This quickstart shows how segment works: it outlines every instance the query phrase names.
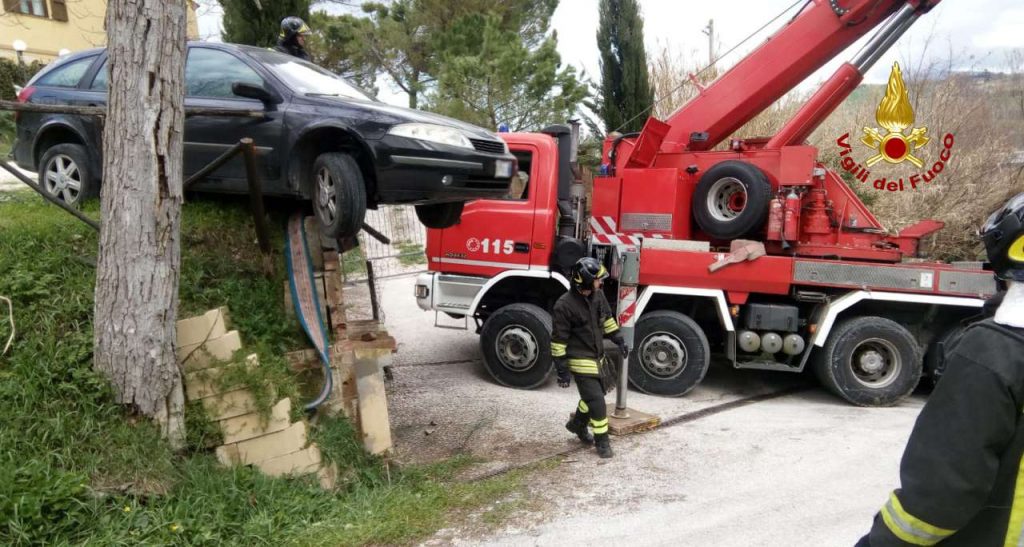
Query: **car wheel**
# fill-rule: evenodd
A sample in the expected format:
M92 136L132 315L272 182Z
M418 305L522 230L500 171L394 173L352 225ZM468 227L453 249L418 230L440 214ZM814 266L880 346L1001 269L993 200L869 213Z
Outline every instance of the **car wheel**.
M458 202L454 203L447 203L424 205L420 205L416 206L416 210L417 216L422 224L428 228L441 229L452 227L459 222L464 206L464 202Z
M914 390L921 376L922 360L916 340L906 328L889 319L873 316L865 316L847 320L837 325L830 334L825 346L816 352L813 366L816 374L824 386L838 396L858 406L891 406L906 397Z
M327 152L319 155L314 162L310 187L312 194L313 207L323 235L333 240L355 236L361 228L366 214L366 193L364 180L358 165L351 156L338 152Z
M741 161L729 160L714 165L701 177L693 196L693 218L702 231L717 239L730 240L754 233L762 229L767 216L771 190L771 186L763 172L755 166Z
M630 383L640 391L651 395L682 396L691 390L703 380L710 363L710 350L707 338L700 326L689 317L677 312L663 310L646 314L639 319L634 338L636 345L631 353L628 372Z
M76 205L82 201L94 196L98 186L90 171L87 150L83 145L67 143L53 146L47 149L42 156L40 161L39 180L43 190L50 195L70 205Z
M518 303L504 306L488 317L481 330L480 341L486 371L501 385L522 389L532 389L544 383L550 375L553 365L550 350L552 323L550 313L535 305Z

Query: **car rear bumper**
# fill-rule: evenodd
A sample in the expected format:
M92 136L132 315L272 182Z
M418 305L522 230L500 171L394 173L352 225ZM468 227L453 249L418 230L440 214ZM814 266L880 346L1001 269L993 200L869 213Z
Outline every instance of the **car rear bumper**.
M376 142L374 148L377 170L377 190L384 202L393 203L438 203L500 197L508 193L511 177L496 177L496 170L500 161L512 162L514 172L516 159L510 154L492 154L443 145L437 145L394 136L388 136Z

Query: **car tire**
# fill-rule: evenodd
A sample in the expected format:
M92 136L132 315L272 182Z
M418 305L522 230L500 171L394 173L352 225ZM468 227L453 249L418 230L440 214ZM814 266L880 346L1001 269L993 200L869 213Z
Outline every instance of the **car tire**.
M638 321L634 338L636 347L630 352L628 374L630 382L636 389L646 394L677 397L685 395L704 379L710 363L710 349L708 339L699 325L689 317L678 312L663 310L643 315Z
M489 316L483 325L480 336L481 349L485 368L492 378L501 385L521 389L532 389L544 383L550 376L553 366L550 350L552 322L550 314L540 307L532 304L517 303L504 306Z
M350 155L339 152L328 152L319 155L313 165L310 189L314 212L319 222L322 235L332 240L354 237L360 230L364 222L366 211L366 191L364 179L357 163Z
M43 153L39 165L39 183L42 189L49 195L70 205L76 205L87 199L97 195L98 185L97 181L91 172L87 149L81 144L64 143L52 146Z
M692 205L694 221L702 230L714 239L731 240L755 233L763 229L767 215L771 193L771 186L765 174L757 167L745 162L734 160L726 160L715 165L702 175L694 193Z
M464 206L464 202L457 202L453 203L447 203L423 205L418 205L415 207L417 216L422 224L428 228L439 229L449 228L455 225L459 222Z
M846 320L838 324L829 335L824 347L815 352L813 366L816 376L829 391L855 405L862 406L890 406L897 403L909 395L916 387L921 377L922 363L921 353L916 340L906 328L889 319L875 316L865 316Z

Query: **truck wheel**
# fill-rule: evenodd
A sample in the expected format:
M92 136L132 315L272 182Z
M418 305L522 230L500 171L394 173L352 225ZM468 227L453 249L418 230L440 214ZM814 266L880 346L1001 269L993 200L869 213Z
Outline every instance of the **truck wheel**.
M533 389L546 381L553 367L550 350L552 322L550 314L537 305L517 303L504 306L488 317L483 326L480 337L481 349L486 370L501 385L522 389Z
M725 240L735 239L758 231L763 228L767 215L771 191L771 187L767 178L761 170L754 166L745 162L734 160L727 160L719 163L710 168L700 179L693 196L693 212L694 220L701 229L713 238Z
M635 332L636 347L631 353L628 373L631 384L640 391L651 395L683 396L703 380L710 362L710 352L708 340L700 327L690 318L680 313L671 311L656 311L640 317Z
M418 205L415 207L417 216L422 224L428 228L441 229L452 227L459 222L464 206L464 202L456 202L454 203L447 203L423 205Z
M833 330L823 348L816 352L813 367L821 383L836 395L858 406L890 406L900 401L913 391L921 377L922 361L916 340L908 330L894 321L882 317L866 316L847 320L838 324Z
M933 385L937 385L946 367L946 359L955 343L960 339L967 327L960 324L956 324L940 334L934 337L929 346L925 355L924 368L924 373L928 375Z
M319 222L322 235L332 240L355 236L360 230L364 220L366 211L366 193L364 179L356 161L348 154L337 152L329 152L318 155L313 165L311 190L315 214Z
M52 196L70 205L75 205L86 199L95 196L98 185L89 169L88 154L86 148L78 144L66 143L49 147L43 154L40 161L39 179L43 190Z

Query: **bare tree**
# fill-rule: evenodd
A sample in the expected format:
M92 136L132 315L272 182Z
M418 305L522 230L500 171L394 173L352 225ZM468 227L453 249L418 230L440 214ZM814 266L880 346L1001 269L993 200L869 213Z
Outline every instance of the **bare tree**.
M120 402L157 421L173 446L181 447L184 439L184 401L182 383L174 349L180 258L179 234L182 196L183 83L186 40L185 2L160 0L110 0L106 14L110 75L109 103L104 132L103 184L101 199L102 224L96 282L94 330L95 348L94 367L109 376Z

